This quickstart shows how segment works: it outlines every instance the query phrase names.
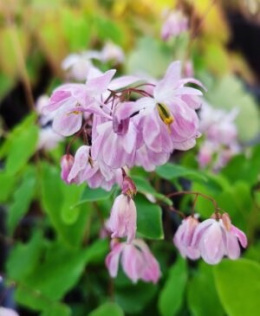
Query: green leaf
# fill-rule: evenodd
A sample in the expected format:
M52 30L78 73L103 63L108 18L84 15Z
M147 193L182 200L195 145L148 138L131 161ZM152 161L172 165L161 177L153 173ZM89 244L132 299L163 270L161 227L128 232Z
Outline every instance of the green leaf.
M41 315L42 316L70 316L72 314L71 310L67 305L59 303L52 303L51 306L48 306Z
M54 228L63 242L72 247L78 247L81 242L86 230L87 224L90 219L93 209L91 204L87 203L78 207L78 209L74 207L82 192L83 187L77 186L69 186L62 182L60 178L60 172L57 167L51 166L47 163L41 164L41 172L40 176L41 184L41 200L43 208L48 215Z
M75 286L83 272L87 264L91 262L95 262L102 257L103 261L108 249L108 243L104 240L98 240L84 250L80 249L76 250L71 250L65 247L60 243L54 243L48 248L44 258L41 263L36 266L33 271L24 278L18 285L16 293L16 298L19 303L25 305L30 308L36 310L46 310L46 300L50 302L54 302L61 299L69 290Z
M33 168L29 168L25 173L23 177L22 182L15 192L14 195L14 200L12 204L10 206L8 214L7 225L10 232L13 233L14 230L19 222L26 213L28 210L34 195L35 186L36 182L35 171Z
M157 239L163 239L164 235L162 224L162 214L161 207L148 201L146 198L140 195L136 195L135 201L137 209L137 229L138 235L139 235L144 238Z
M176 263L170 268L169 275L165 284L160 294L159 299L159 308L161 316L172 316L176 315L181 308L184 298L184 293L188 277L186 261L183 258L179 257Z
M260 302L259 298L260 288L260 265L253 261L245 259L240 259L235 261L227 260L222 261L221 263L214 268L214 275L218 293L224 308L229 316L247 316L258 315L260 310Z
M25 131L33 125L36 120L36 115L37 114L33 113L29 115L18 125L9 133L7 138L4 142L0 149L0 157L2 158L8 155L11 148L12 144L19 135L24 133L24 131Z
M224 316L225 313L219 299L217 291L215 286L212 266L210 266L203 262L201 262L199 268L194 276L190 282L188 286L188 305L190 310L194 316Z
M173 180L179 177L182 177L193 180L197 180L207 182L207 177L200 172L177 165L171 163L167 163L162 166L157 167L156 169L156 173L161 177L167 180Z
M36 268L39 262L40 256L45 246L43 242L43 238L41 233L35 231L35 233L32 238L27 244L17 243L11 250L7 263L7 268L8 276L13 280L17 281L21 281Z
M155 198L162 201L168 205L172 205L173 204L171 200L164 195L156 191L147 180L142 177L138 176L131 176L131 177L135 184L138 192L143 194L146 195L151 195Z
M38 128L36 125L32 125L27 128L21 131L21 133L12 138L9 151L6 162L6 170L9 174L13 175L21 169L27 162L36 150L36 147L38 139Z
M83 11L74 11L64 7L61 11L61 22L65 38L69 44L69 50L73 52L78 51L85 49L88 45L90 38L90 24L86 15L82 14Z
M11 175L6 173L5 171L1 171L0 174L0 188L1 186L0 195L0 202L6 202L13 189L16 179L15 177Z
M105 200L109 198L112 194L113 193L111 189L111 191L107 191L101 188L93 189L86 187L83 192L79 200L74 206L77 206L84 203L89 202L93 202L101 200Z
M100 306L89 314L89 316L106 316L110 315L117 316L124 316L123 310L116 304L111 302L107 302Z
M115 300L121 307L126 313L136 313L142 311L148 303L152 300L156 293L157 289L157 287L153 284L152 284L140 282L138 284L134 284L124 287L120 287L116 288L115 299Z

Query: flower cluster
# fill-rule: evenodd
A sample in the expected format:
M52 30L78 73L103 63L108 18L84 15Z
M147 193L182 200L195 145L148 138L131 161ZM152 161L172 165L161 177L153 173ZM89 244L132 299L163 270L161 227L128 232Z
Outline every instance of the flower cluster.
M200 131L205 135L205 139L201 146L198 156L198 161L201 168L211 166L214 171L217 171L225 166L232 157L240 151L240 147L238 141L238 135L237 128L234 121L237 115L237 110L234 110L228 113L227 111L219 109L215 109L205 102L204 101L200 114Z
M49 103L45 108L45 113L53 113L53 130L63 136L69 136L77 133L85 139L86 145L79 147L74 158L66 154L62 160L62 179L68 183L78 183L87 182L91 188L102 187L110 191L113 184L122 182L121 168L127 167L140 166L149 171L154 170L156 166L164 164L169 158L174 149L187 150L194 146L199 135L199 120L195 110L199 108L201 103L199 97L203 93L199 90L185 85L191 83L202 86L200 82L192 78L181 79L181 62L174 62L169 66L163 79L154 84L132 76L120 77L114 80L115 70L110 70L105 73L101 73L92 69L89 73L87 82L83 84L78 83L62 85L53 92Z
M114 79L115 70L111 69L104 73L92 66L85 72L87 77L86 83L67 83L57 88L50 97L49 102L44 108L44 113L52 117L54 131L64 137L68 136L81 137L84 143L76 151L75 156L68 152L61 158L61 178L68 184L74 183L78 184L87 183L90 188L103 188L109 191L114 184L118 184L122 190L120 195L116 198L112 207L110 217L106 223L106 230L111 238L111 250L106 259L106 265L112 278L117 275L120 261L127 276L135 283L139 280L157 282L161 274L159 264L144 241L137 238L137 211L134 200L136 189L135 185L131 178L127 175L126 171L134 166L140 166L150 172L167 161L174 150L188 150L196 144L196 137L200 136L198 116L196 110L200 108L202 91L186 84L192 84L203 88L202 84L194 78L181 78L181 63L177 61L170 64L163 78L159 81L130 76L125 76ZM174 238L174 242L183 256L194 260L201 256L205 261L212 264L219 262L224 255L233 259L238 257L240 252L238 239L242 246L246 247L246 238L242 232L232 225L227 215L225 214L215 219L210 219L200 224L194 217L189 217L183 221Z
M174 243L183 257L187 257L194 260L199 258L201 256L206 263L210 264L218 264L224 256L226 256L231 259L237 259L240 255L240 249L239 242L244 249L247 245L247 238L245 234L231 223L231 221L227 213L222 214L224 215L214 214L211 218L199 223L196 217L190 216L183 220L182 224L179 227L174 237Z

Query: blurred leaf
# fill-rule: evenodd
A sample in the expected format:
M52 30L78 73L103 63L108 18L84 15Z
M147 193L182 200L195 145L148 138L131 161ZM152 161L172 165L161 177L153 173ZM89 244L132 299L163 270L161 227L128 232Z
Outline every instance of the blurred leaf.
M111 302L107 302L100 306L89 314L89 316L106 316L110 315L117 316L123 316L124 314L121 308L116 304Z
M8 229L12 234L14 230L19 222L26 213L28 210L32 200L34 193L36 181L35 171L33 168L29 168L29 170L28 168L23 176L22 181L22 182L19 187L18 187L14 193L14 198L13 202L10 206L8 213L7 223Z
M193 316L224 316L225 313L219 299L217 291L215 287L213 274L212 267L201 261L199 268L194 276L190 282L188 288L188 305L191 312Z
M235 261L227 260L222 261L221 263L214 268L214 275L218 293L221 301L228 315L233 316L250 316L259 314L260 306L259 294L260 290L260 265L253 261L244 259L240 259Z
M114 42L116 44L120 46L123 46L125 39L124 33L123 30L122 25L119 25L119 23L116 23L110 19L107 18L102 15L95 15L94 14L93 19L95 30L97 32L97 36L99 40L101 40L105 41L110 40Z
M13 175L8 174L4 171L0 171L0 188L1 186L0 195L0 202L5 202L8 198L9 196L12 192L16 179Z
M128 73L139 74L144 74L149 75L155 77L159 77L163 75L170 62L172 61L172 54L171 49L166 46L160 41L158 41L150 37L146 37L140 39L137 44L137 46L132 52L129 56L129 58L126 65Z
M6 162L6 170L9 174L13 175L21 169L27 162L36 150L36 147L38 139L38 127L35 125L31 125L21 130L19 134L15 133L16 135L12 134L10 142L10 146L9 151Z
M246 92L241 83L235 76L229 75L218 81L214 88L207 92L207 98L210 102L212 106L225 109L226 110L230 110L236 107L239 111L236 121L238 128L239 136L241 140L246 141L251 139L256 136L259 131L260 121L260 117L259 110L256 103L250 94Z
M129 314L136 313L142 311L147 304L152 300L156 293L157 289L157 287L153 284L152 284L140 282L137 284L133 284L126 287L120 287L116 288L115 299L115 300L121 307L126 313L131 313Z
M183 177L192 180L207 181L207 177L202 174L198 171L191 169L186 168L175 164L169 163L167 163L163 165L156 168L156 173L161 177L167 180L171 180L175 179L179 177Z
M64 8L61 12L61 21L63 29L64 34L66 39L69 44L69 50L72 52L83 50L87 48L90 38L90 22L87 16L83 14L83 12L79 10L73 10Z
M106 253L108 249L107 241L103 240L98 240L84 250L80 249L75 251L64 247L59 243L53 244L48 250L45 257L45 260L32 271L18 286L16 293L16 298L19 303L35 310L46 310L46 301L50 303L60 299L77 283L87 264L93 261L95 262L100 256L104 259Z
M8 135L0 149L0 158L7 156L11 148L12 144L15 140L21 134L33 125L36 119L36 114L34 113L29 114L24 120L17 125L15 127Z
M225 74L229 71L230 67L230 63L228 53L222 43L215 40L217 39L213 38L210 38L210 40L208 40L204 43L205 47L203 57L205 64L205 68L212 70L215 74L221 75Z
M170 268L169 275L159 297L159 305L160 315L165 316L172 316L176 315L181 308L185 297L184 294L185 289L188 277L187 267L185 259L179 257L176 263Z
M13 87L15 83L15 79L9 76L4 73L0 73L0 100L2 100L10 91Z
M135 201L137 209L137 229L138 235L139 235L144 238L157 239L163 239L164 235L162 224L162 214L161 207L148 201L146 198L140 195L136 195Z
M28 36L27 38L26 33L20 25L19 29L12 25L12 26L1 27L0 32L0 52L1 50L0 59L0 72L6 73L11 80L17 76L19 71L19 59L17 49L21 49L22 55L26 57L29 45Z
M56 303L55 304L51 304L51 305L47 307L41 315L42 316L70 316L72 312L71 311L71 310L67 305L59 303L60 304Z
M172 205L173 204L171 200L164 195L160 193L158 193L146 179L142 177L138 176L131 176L131 177L135 184L138 192L143 194L146 195L152 195L154 198L159 200L162 201L168 205Z

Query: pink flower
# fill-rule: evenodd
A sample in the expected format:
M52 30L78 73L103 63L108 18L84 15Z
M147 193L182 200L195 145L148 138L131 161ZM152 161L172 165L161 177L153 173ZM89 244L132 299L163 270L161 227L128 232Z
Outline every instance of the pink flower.
M133 166L136 149L139 143L137 139L137 129L133 118L129 117L138 110L135 102L126 102L120 103L112 105L114 106L110 119L96 125L95 137L93 137L92 153L93 159L105 161L103 162L112 168L120 168L126 166L131 167Z
M226 213L221 216L221 219L217 220L212 218L204 221L197 226L192 239L191 247L199 249L201 256L204 260L206 262L210 264L215 264L219 263L224 255L231 259L237 259L240 255L240 251L239 242L244 249L247 245L247 238L245 234L231 223L229 216Z
M164 23L162 27L161 34L162 39L166 41L170 39L171 37L175 37L184 32L188 30L188 18L184 16L184 15L181 11L177 10L165 14L166 18Z
M111 238L118 238L127 237L127 243L131 242L135 237L136 231L136 218L137 216L136 211L136 207L134 201L127 195L121 194L116 198L112 207L110 216L108 224L109 229L112 233Z
M191 244L194 233L196 228L199 224L198 220L195 217L189 216L182 221L182 223L177 230L173 240L175 245L178 249L183 257L187 257L194 260L199 258L200 257L200 253L198 249L194 247L191 247Z
M79 184L85 182L92 188L96 188L101 187L106 190L110 190L115 183L122 183L122 173L120 169L111 169L101 161L95 161L90 157L91 147L84 145L79 147L75 155L74 161L67 178L68 184L73 182Z
M143 240L135 239L130 244L126 243L121 243L113 241L111 243L111 252L107 255L106 260L106 265L109 271L111 277L116 277L118 272L119 260L121 259L122 266L124 271L129 278L135 283L140 279L146 282L150 282L157 283L161 275L160 267L157 261Z
M53 121L53 130L64 136L69 136L79 131L82 125L83 115L84 112L100 115L105 117L109 116L101 109L101 96L103 92L105 92L111 80L115 73L115 70L110 70L105 73L100 75L95 72L89 75L89 78L86 84L65 84L57 88L53 93L50 99L50 103L45 108L45 113L56 111Z
M195 83L200 86L202 84L193 78L181 79L181 62L174 62L169 66L163 79L156 84L151 97L145 97L136 101L136 107L141 109L137 117L138 121L138 132L142 141L148 152L152 152L151 156L153 160L151 166L157 163L157 160L165 162L169 157L169 155L174 149L183 150L187 150L193 147L199 134L198 130L199 126L198 116L195 111L200 105L197 97L202 95L201 91L197 89L183 86L188 83ZM144 155L139 156L136 156L138 165L149 166L149 162L142 162L142 158L147 159ZM138 148L138 150L146 151L143 147Z
M234 121L236 117L237 113L236 109L230 112L220 109L216 109L204 102L200 114L201 118L200 125L200 130L205 136L205 140L202 144L198 156L198 161L201 168L204 168L211 165L214 171L217 171L225 166L231 158L241 150L238 141L238 135L237 128Z

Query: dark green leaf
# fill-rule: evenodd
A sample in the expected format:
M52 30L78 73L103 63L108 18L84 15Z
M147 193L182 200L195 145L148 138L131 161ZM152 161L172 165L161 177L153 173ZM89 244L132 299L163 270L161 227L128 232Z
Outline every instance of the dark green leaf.
M146 195L152 195L154 198L162 201L168 205L172 205L173 204L171 200L164 195L160 193L157 192L147 180L142 177L138 176L133 176L131 177L135 184L138 192L143 194Z
M31 202L34 195L35 186L36 182L35 171L32 167L25 172L21 184L14 193L14 200L9 209L7 223L9 231L12 233L16 227L19 222L26 213L28 210Z
M152 299L156 293L157 289L157 287L156 286L152 284L139 282L139 283L135 285L131 285L127 287L120 287L116 289L115 298L116 301L126 313L135 313L139 312L144 309L144 308Z
M47 250L44 261L37 265L31 273L27 275L25 279L19 284L16 293L16 298L18 302L30 308L37 310L46 310L46 300L50 302L54 302L61 299L78 281L85 268L88 263L93 262L102 257L103 261L108 248L107 240L99 240L90 246L89 246L84 250L80 249L75 251L64 247L61 243L55 243Z
M137 209L137 231L140 236L145 238L156 239L163 239L164 235L162 224L162 214L161 207L148 201L146 198L140 195L136 195L135 201Z

